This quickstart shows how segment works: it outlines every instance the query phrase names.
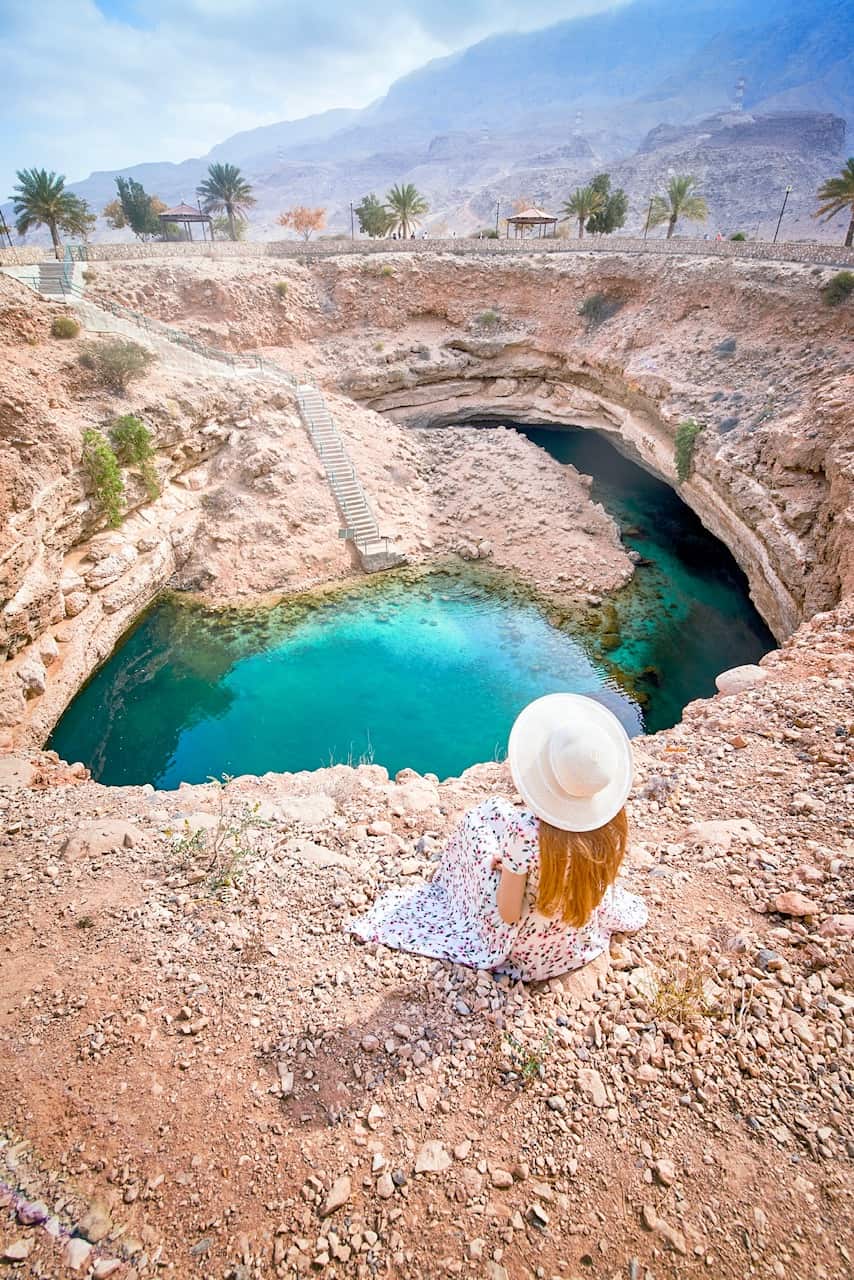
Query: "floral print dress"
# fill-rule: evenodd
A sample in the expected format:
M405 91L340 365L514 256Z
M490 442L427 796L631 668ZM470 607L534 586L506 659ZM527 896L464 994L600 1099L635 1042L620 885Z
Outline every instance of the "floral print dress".
M375 902L365 917L347 922L349 930L364 940L481 969L492 970L529 981L546 979L583 966L607 949L612 932L633 932L647 923L647 908L640 898L612 885L583 928L576 928L538 914L535 908L539 868L538 819L530 812L516 808L506 800L493 797L469 811L451 837L432 883L412 890L394 889ZM528 875L521 918L516 924L506 924L499 915L496 895L501 872L491 870L496 856L508 871Z

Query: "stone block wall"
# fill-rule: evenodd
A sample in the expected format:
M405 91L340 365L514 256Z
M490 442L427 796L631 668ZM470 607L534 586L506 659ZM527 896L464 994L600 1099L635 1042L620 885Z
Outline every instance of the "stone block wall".
M344 254L374 255L389 253L412 253L420 256L446 253L483 256L548 253L626 253L634 255L693 256L803 263L842 268L854 267L854 250L833 244L802 241L781 243L757 242L707 241L698 237L645 240L640 237L611 236L597 240L537 239L520 240L424 239L406 241L339 238L307 242L289 240L236 242L99 243L88 246L89 260L95 262L213 258L259 259L269 257L309 261ZM27 248L0 249L0 267L28 265L52 259L49 247Z

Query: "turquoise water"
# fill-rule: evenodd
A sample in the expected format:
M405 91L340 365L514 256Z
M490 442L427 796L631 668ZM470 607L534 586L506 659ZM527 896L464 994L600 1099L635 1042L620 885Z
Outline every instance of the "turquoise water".
M597 478L594 492L624 527L625 540L645 557L632 585L611 605L557 628L535 605L483 573L393 574L367 581L359 589L288 602L268 610L214 612L166 598L139 622L66 711L48 744L67 760L83 760L97 779L110 784L151 783L166 788L219 775L307 769L368 758L393 771L405 767L449 777L478 761L502 757L513 718L531 698L562 688L596 695L613 708L631 734L675 723L686 701L714 691L714 675L724 667L756 659L774 643L747 599L745 582L731 558L669 489L624 460L592 433L530 430L532 440Z
M633 676L633 689L643 699L646 729L651 733L676 723L688 701L715 694L714 676L728 667L756 661L777 643L749 598L747 579L727 549L705 529L700 521L671 488L625 458L601 436L591 431L524 428L525 435L561 462L570 463L594 480L591 497L600 502L620 526L623 542L642 556L630 586L618 597L614 611L616 626L606 655L619 670Z
M601 693L621 714L629 732L641 731L639 710L600 671L577 640L551 626L534 606L507 600L470 579L434 574L414 584L391 581L307 611L287 606L258 615L221 617L165 600L144 619L71 705L54 733L51 746L67 759L82 759L99 780L113 784L151 782L163 788L218 775L306 769L370 758L394 771L404 766L448 777L477 761L502 758L511 721L527 701L545 692L567 689Z

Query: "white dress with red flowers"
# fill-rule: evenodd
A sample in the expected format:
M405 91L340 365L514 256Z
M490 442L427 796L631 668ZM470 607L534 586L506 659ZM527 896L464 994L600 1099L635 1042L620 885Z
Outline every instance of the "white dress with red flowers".
M529 981L546 979L583 966L607 949L612 932L632 932L641 928L649 917L643 900L616 886L610 887L586 924L580 928L565 925L559 918L547 918L535 911L539 867L538 820L533 813L516 808L506 800L493 797L468 812L452 836L432 882L414 890L392 890L376 902L366 916L348 923L349 930L364 940L481 969L495 970ZM496 856L508 871L528 875L522 914L518 923L507 925L499 915L496 895L501 872L491 870Z

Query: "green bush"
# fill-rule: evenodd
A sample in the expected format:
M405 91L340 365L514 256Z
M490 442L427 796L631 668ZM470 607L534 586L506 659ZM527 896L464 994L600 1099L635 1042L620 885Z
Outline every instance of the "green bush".
M730 240L734 242L744 242L747 238L744 232L738 231L730 236Z
M677 475L680 484L685 482L692 473L696 440L702 428L694 419L688 419L679 424L676 435L675 450L675 456Z
M133 415L125 415L114 420L109 429L110 437L115 449L117 458L124 464L137 467L144 482L149 500L155 500L161 492L154 463L155 452L150 431L141 420Z
M80 363L92 371L100 384L117 393L124 391L132 381L142 376L156 359L154 354L136 342L122 339L114 339L97 344L89 344L80 355Z
M394 276L394 270L392 266L388 265L384 265L381 269L380 274L381 276L386 278Z
M288 283L284 281L278 281L274 287L276 292L280 298L285 298L288 293Z
M124 492L124 487L116 455L103 433L91 428L84 430L82 461L94 489L97 500L109 523L113 527L120 525L122 518L121 498Z
M499 326L501 322L501 315L495 310L490 308L479 314L476 318L477 324L483 328L489 329L493 329Z
M51 335L60 339L71 339L77 337L80 332L80 324L73 318L69 316L58 316L53 319L51 326Z
M585 299L578 308L578 314L586 320L588 331L594 329L614 316L624 304L621 298L600 292L596 292Z
M854 290L854 273L844 270L834 275L822 289L823 301L828 305L838 305L847 299Z
M82 273L82 278L85 284L93 283L97 277L97 272L90 268L84 270Z

